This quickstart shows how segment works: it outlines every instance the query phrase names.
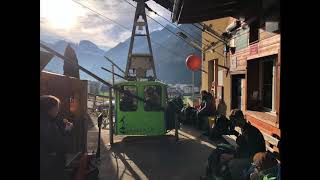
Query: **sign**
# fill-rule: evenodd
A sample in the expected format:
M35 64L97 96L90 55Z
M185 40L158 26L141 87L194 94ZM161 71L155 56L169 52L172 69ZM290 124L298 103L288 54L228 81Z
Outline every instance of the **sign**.
M195 55L191 55L187 57L186 60L186 65L188 69L192 71L196 71L200 69L201 69L201 58Z
M250 55L258 54L258 43L251 45L250 48Z
M237 67L237 57L235 56L233 57L231 57L231 64L230 68L232 69L236 69Z

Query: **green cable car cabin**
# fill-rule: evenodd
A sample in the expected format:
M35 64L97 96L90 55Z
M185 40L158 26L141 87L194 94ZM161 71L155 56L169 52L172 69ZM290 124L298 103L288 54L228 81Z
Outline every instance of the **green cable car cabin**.
M115 85L119 88L133 95L138 96L146 100L145 101L139 100L124 93L116 92L115 113L115 124L114 131L115 135L144 135L148 136L157 135L165 135L167 131L175 128L175 123L174 119L167 116L169 114L173 114L167 111L167 85L160 82L152 81L129 81Z

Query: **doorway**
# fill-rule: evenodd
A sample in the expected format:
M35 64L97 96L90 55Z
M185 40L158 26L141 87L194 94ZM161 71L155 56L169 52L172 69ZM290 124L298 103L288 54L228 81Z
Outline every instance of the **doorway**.
M233 75L231 76L232 82L231 88L232 88L231 108L234 109L239 109L241 110L244 106L243 98L244 92L243 94L244 88L244 84L245 76L244 74L241 74L237 75Z

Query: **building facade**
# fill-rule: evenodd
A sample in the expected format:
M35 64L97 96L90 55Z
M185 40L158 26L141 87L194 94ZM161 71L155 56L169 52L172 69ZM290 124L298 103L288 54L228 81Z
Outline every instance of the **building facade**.
M231 97L230 74L227 69L223 68L224 65L226 67L229 62L229 57L224 55L224 47L222 42L220 42L215 38L209 34L203 31L202 36L202 41L205 45L212 43L218 43L214 49L215 50L209 50L203 51L202 56L202 69L204 69L201 75L201 89L211 92L215 95L216 100L223 98L227 106L227 112L229 115L231 108ZM233 22L235 18L228 17L202 22L205 24L212 27L213 30L217 32L224 32L227 26ZM207 48L207 46L203 45L203 49Z
M248 121L252 124L257 127L265 134L275 137L280 137L279 119L280 109L280 80L281 68L280 45L280 13L272 10L269 14L255 17L245 23L241 22L241 25L232 32L227 47L216 45L213 51L203 51L203 69L207 72L202 72L201 83L201 89L212 91L216 94L216 99L223 98L227 106L227 114L229 115L232 109L241 109L245 114ZM238 20L230 17L217 19L203 22L205 24L212 27L216 32L226 32L228 28ZM213 37L204 32L202 34L202 42L210 41L210 43L216 42Z

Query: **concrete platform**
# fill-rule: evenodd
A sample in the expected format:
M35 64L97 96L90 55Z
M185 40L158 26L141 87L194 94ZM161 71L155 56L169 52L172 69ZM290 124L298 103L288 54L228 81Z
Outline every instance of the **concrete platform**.
M198 178L205 173L206 160L210 153L215 147L215 143L200 135L203 133L198 131L190 127L184 125L179 133L179 141L176 143L174 136L174 131L170 132L165 136L156 136L152 137L138 136L114 136L114 144L111 149L109 145L109 137L108 130L102 130L101 159L99 168L100 172L100 180L115 180L122 179L126 180L137 179L144 179L158 180L156 179L177 180L181 179L188 180L200 179ZM88 153L95 149L96 151L98 130L96 126L95 126L88 131Z

